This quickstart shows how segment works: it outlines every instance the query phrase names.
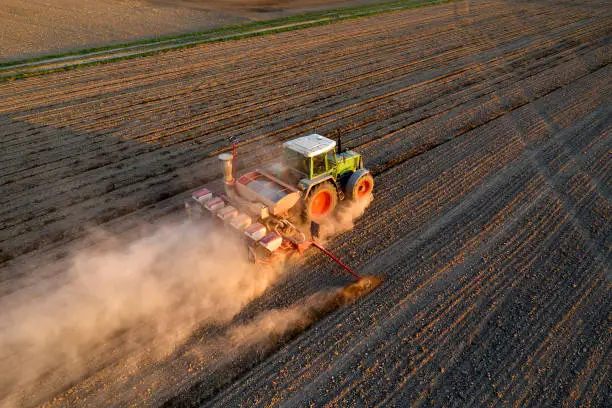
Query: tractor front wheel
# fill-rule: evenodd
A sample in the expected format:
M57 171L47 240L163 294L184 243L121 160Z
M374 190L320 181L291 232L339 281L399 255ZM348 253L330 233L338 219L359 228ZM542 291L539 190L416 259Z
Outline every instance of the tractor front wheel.
M345 194L351 199L355 201L360 201L370 196L372 193L374 185L374 180L372 176L369 171L365 170L357 170L352 174L347 183L345 189Z
M304 217L306 221L312 221L319 222L333 213L338 202L338 195L335 186L328 182L323 182L313 188L305 200Z

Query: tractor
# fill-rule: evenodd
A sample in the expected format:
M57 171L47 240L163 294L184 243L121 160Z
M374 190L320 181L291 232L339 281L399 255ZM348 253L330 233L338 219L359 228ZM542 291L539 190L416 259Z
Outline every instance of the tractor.
M185 208L192 219L209 218L240 234L247 243L249 259L254 262L268 262L277 256L293 252L301 253L305 249L314 245L333 258L335 258L315 242L319 225L332 216L339 200L366 200L372 193L374 182L372 175L364 167L361 155L353 151L343 151L340 143L317 134L313 134L284 142L282 162L265 169L252 170L237 178L235 173L237 156L235 142L231 154L225 153L218 156L223 164L225 189L223 195L215 195L206 187L193 192L191 198L185 202ZM334 259L349 271L347 267Z
M325 218L333 213L339 201L348 198L356 201L365 199L372 192L374 181L369 171L363 168L363 161L361 155L352 151L342 151L340 143L316 134L312 134L286 142L284 146L283 164L279 166L272 166L271 171L280 179L298 188L302 193L304 198L301 204L301 214L304 221L324 222Z

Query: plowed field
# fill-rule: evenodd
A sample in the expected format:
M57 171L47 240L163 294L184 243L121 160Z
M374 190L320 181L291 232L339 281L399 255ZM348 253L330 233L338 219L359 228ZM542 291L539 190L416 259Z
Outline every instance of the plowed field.
M142 402L172 406L460 406L610 406L612 183L612 9L604 2L526 1L458 1L415 10L399 11L292 32L202 46L136 59L0 84L0 296L8 297L65 270L69 252L97 243L87 230L96 225L119 235L173 215L191 189L222 178L216 155L228 150L227 137L238 134L242 169L275 159L282 141L311 132L343 135L342 144L363 154L376 179L375 199L353 230L336 237L328 247L362 274L384 275L386 281L372 294L322 317L306 330L267 349L223 366L188 373L168 358L135 377L108 379L102 371L89 373L57 394L51 405L73 405L84 401L103 406ZM245 320L258 310L289 306L308 295L350 282L323 257L312 254L294 272L241 312ZM167 390L153 396L147 381ZM159 376L172 386L160 386Z

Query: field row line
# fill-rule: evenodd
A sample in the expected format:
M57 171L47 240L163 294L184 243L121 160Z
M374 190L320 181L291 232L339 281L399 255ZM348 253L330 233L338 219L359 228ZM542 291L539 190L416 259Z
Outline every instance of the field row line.
M30 193L32 192L29 192L28 196L30 196ZM95 181L95 180L94 179L94 181Z

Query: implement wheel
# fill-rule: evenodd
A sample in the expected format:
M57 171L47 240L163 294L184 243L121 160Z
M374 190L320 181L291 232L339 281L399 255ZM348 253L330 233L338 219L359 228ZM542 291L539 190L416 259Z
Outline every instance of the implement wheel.
M328 182L323 182L313 188L305 200L304 215L305 220L318 222L324 219L333 213L338 202L338 195L335 186Z

